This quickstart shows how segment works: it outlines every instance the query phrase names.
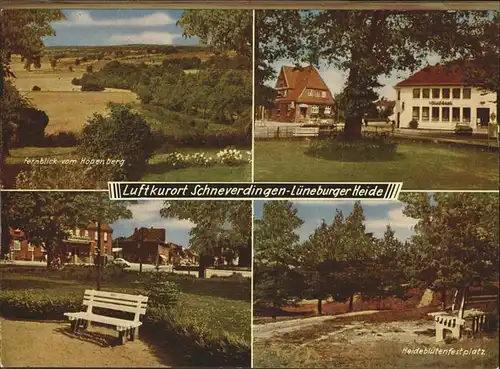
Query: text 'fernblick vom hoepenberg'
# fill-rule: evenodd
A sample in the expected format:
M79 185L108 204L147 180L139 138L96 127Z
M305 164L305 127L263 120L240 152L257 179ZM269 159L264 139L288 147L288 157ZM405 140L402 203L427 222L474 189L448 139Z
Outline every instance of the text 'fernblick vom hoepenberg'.
M111 199L116 200L176 199L232 199L236 200L269 199L295 199L299 198L310 199L342 199L346 200L365 199L375 199L396 200L402 187L402 183L277 183L228 183L224 182L194 183L136 182L108 182L109 194Z

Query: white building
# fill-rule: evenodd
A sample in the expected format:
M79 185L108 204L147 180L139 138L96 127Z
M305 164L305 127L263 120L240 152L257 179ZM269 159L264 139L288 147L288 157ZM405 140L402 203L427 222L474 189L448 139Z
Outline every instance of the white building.
M410 121L414 120L418 121L418 128L431 129L448 129L453 130L458 123L470 125L474 130L478 128L487 128L489 122L497 122L496 111L496 95L492 93L485 94L476 88L464 85L462 69L455 65L445 66L439 64L434 66L427 66L407 79L398 83L394 87L396 91L397 99L395 109L395 120L398 127L404 128L409 126Z

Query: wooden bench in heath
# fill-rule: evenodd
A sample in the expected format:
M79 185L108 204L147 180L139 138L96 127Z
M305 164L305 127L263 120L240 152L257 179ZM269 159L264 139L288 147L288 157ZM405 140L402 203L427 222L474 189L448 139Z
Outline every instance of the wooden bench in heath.
M469 288L464 290L455 292L453 302L450 313L446 312L441 312L429 313L429 315L434 317L436 328L436 342L440 342L444 341L444 331L449 330L454 338L459 339L462 337L462 331L466 328L466 323L470 321L470 327L467 327L473 334L478 333L487 329L491 323L492 314L484 312L472 307L478 304L496 304L498 307L498 294L486 294L481 291L469 291ZM461 301L457 312L456 308L459 297Z
M114 326L119 333L121 344L125 343L127 339L134 340L138 338L139 328L142 324L139 319L141 315L145 314L148 300L147 296L92 290L85 290L83 301L83 305L88 307L86 311L78 312L69 312L64 314L71 322L73 332L77 332L82 327L86 329L94 322ZM131 313L134 314L133 320L117 318L99 314L93 312L93 308L101 308L109 310Z
M294 129L293 136L296 137L318 137L319 133L319 127L298 127Z

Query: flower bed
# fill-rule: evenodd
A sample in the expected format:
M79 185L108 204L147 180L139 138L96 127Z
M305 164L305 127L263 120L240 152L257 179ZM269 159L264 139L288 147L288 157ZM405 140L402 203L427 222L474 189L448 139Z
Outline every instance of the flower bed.
M222 165L235 166L243 165L251 162L251 152L249 151L244 153L236 149L225 149L218 152L215 157L205 155L205 153L184 154L177 152L171 153L167 155L165 162L171 168L179 169L193 167L210 167L218 164Z

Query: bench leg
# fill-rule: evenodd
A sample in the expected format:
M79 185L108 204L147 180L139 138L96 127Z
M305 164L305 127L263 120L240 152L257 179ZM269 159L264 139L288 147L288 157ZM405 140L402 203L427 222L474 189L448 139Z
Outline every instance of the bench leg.
M130 331L130 334L129 339L132 341L136 341L134 340L138 339L139 332L139 328L137 326L136 328L132 328Z
M436 342L438 343L444 341L444 337L443 336L444 330L442 326L438 325L436 325Z
M87 330L90 326L91 328L91 322L89 320L85 320L83 323L82 328L83 330Z
M75 319L71 321L71 329L74 334L77 331L77 327L78 321L79 320Z
M127 331L119 331L119 341L121 345L124 345L126 343L127 339Z

